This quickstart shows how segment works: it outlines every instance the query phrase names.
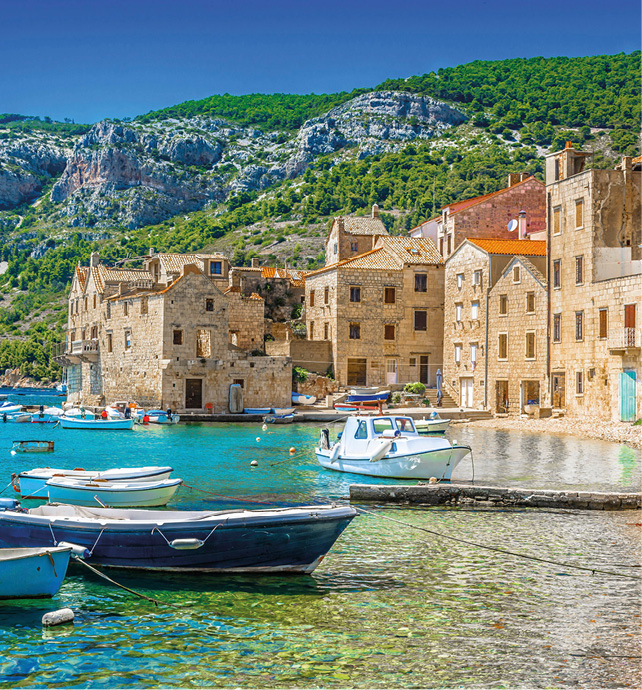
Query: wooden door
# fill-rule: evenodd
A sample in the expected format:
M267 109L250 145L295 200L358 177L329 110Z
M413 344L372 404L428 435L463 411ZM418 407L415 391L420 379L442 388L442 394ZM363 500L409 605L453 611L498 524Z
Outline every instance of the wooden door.
M460 380L460 406L466 408L473 408L473 378L469 377L462 377Z
M564 408L565 404L565 374L563 373L552 374L552 406L557 409Z
M202 409L202 386L203 382L202 379L186 379L185 398L185 409Z
M386 385L392 385L397 383L397 359L388 359L386 363Z
M348 358L348 380L347 382L349 386L365 386L367 382L367 360L364 358Z
M496 381L496 412L500 413L504 413L508 412L509 397L508 396L508 381Z
M420 359L420 368L419 381L427 385L429 384L429 359L428 355L421 355L419 359Z
M633 422L636 418L636 372L632 370L626 370L619 373L619 395L618 404L620 421Z
M625 345L629 347L633 347L636 345L635 340L636 316L636 304L629 304L624 306L624 330Z

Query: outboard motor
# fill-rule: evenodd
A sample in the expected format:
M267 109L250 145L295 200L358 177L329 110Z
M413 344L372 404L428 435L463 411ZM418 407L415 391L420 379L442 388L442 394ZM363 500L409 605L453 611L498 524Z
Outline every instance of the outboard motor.
M0 512L9 511L15 511L19 510L20 506L18 500L11 498L0 498Z
M322 449L330 449L330 442L329 429L323 428L320 435L319 446Z

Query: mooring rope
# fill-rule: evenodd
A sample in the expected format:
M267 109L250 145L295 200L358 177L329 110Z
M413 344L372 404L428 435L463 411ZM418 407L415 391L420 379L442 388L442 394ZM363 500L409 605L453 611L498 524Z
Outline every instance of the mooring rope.
M361 508L352 506L359 512L389 521L439 537L471 546L524 559L550 564L566 568L591 572L593 574L597 573L617 577L621 577L629 579L642 580L641 576L615 572L592 567L575 565L553 560L519 553L496 547L486 545L455 537L399 520Z

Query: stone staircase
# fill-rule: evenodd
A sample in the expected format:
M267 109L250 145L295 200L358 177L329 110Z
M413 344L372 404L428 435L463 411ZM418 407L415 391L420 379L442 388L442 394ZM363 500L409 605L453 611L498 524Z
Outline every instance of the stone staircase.
M443 395L442 400L442 407L447 408L453 408L458 407L458 404L447 391L442 391ZM437 405L437 389L427 389L425 393L424 397L430 400L431 406L436 407Z

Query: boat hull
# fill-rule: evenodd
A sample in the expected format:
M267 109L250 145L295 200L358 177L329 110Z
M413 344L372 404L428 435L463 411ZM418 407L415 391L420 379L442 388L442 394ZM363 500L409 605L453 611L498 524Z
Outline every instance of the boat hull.
M442 420L434 421L429 420L426 424L419 421L415 421L415 426L419 434L426 435L436 433L445 433L448 429L450 421L451 420L446 419Z
M242 572L273 573L311 573L357 513L349 506L315 507L218 513L195 522L187 520L175 523L163 516L177 515L174 511L144 511L151 516L145 523L123 520L95 519L73 520L6 511L0 513L0 544L9 546L17 543L23 545L52 544L53 540L70 542L92 550L91 562L96 565L136 569L219 573ZM168 543L176 539L198 539L204 543L198 548L185 550L172 548Z
M0 549L0 599L51 597L57 593L65 577L69 562L71 549L62 547L50 547L42 548L42 543L39 548L16 548Z
M386 457L372 463L369 458L353 458L339 457L332 463L331 458L331 450L323 451L318 448L314 451L318 461L323 468L344 472L371 476L401 479L429 479L433 477L445 481L450 481L452 472L462 459L472 451L469 446L454 446L445 448L432 450L401 456Z
M70 477L82 480L89 480L97 478L102 478L111 481L143 482L168 480L172 471L172 467L151 467L146 470L145 468L132 468L129 472L126 468L119 473L113 470L104 472L79 470L49 469L37 474L21 473L18 476L21 498L47 498L47 483L54 475ZM96 501L91 504L96 506Z
M176 480L155 486L141 482L139 487L128 483L127 488L119 489L112 482L112 487L104 487L94 482L73 484L53 483L50 479L41 495L51 503L65 503L73 505L95 507L101 505L114 508L131 507L154 507L167 505L180 486L182 480Z
M349 394L346 398L346 403L370 403L385 402L390 394L390 391L383 391L383 392L372 394Z
M101 420L95 419L91 420L85 419L60 418L59 422L63 429L107 430L130 430L134 429L135 419L111 419Z

